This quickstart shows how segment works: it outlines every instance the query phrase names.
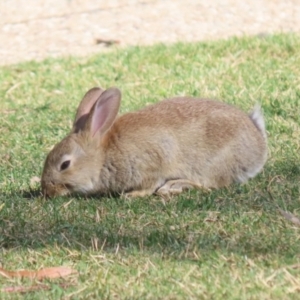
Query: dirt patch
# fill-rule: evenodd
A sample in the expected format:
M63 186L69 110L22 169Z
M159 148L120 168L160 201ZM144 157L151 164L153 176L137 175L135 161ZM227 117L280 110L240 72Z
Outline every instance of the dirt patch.
M72 0L4 0L0 2L0 64L5 65L32 59L40 60L49 56L55 57L69 55L85 55L107 50L113 45L120 47L127 45L149 45L157 42L172 43L178 41L197 41L222 38L233 36L264 34L279 32L300 32L300 0L255 0L249 1L227 0L151 0L137 1L139 0L116 1Z

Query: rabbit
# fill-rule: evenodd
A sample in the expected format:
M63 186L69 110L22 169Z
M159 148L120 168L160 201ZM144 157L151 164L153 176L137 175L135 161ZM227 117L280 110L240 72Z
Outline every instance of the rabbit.
M234 182L243 183L261 171L267 159L267 138L264 120L260 107L255 107L252 113L248 115L232 105L213 100L187 97L174 97L145 107L137 111L118 116L121 99L121 91L114 87L104 90L96 86L86 93L78 107L71 132L50 151L45 162L41 182L43 194L48 197L66 195L71 193L92 194L120 194L126 197L141 197L153 194L168 196L180 193L184 190L193 188L206 189L226 187Z

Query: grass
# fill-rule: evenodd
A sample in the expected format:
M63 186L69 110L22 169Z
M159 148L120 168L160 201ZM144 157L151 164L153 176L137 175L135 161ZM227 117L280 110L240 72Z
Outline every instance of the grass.
M0 258L3 267L7 269L37 269L48 266L68 265L79 271L79 276L46 282L51 289L22 294L0 293L0 299L112 299L298 299L300 288L300 229L281 217L278 208L300 215L300 150L300 37L292 34L238 39L192 44L158 45L151 47L133 47L85 58L48 59L42 62L31 62L0 68ZM123 91L122 113L130 111L172 95L189 95L222 99L247 111L259 101L264 109L269 138L269 159L262 173L248 183L210 192L202 191L189 191L166 202L155 196L125 201L118 198L84 198L64 197L46 201L39 196L39 185L30 182L30 178L41 175L44 159L51 146L65 136L71 125L77 104L87 89L97 85L104 87L117 86ZM30 280L0 278L0 286L31 285ZM66 288L61 288L62 283L71 284Z

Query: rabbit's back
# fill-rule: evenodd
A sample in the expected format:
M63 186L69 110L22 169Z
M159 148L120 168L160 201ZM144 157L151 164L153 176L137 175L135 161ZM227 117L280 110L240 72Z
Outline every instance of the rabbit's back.
M198 182L207 187L219 187L228 185L233 181L242 182L255 175L260 171L266 160L266 142L264 135L247 114L235 107L221 102L204 99L179 97L165 100L132 113L125 114L117 119L112 129L112 135L118 144L118 148L127 153L127 158L134 162L134 168L144 176L156 177L158 173L162 174L162 180L169 178L186 178Z

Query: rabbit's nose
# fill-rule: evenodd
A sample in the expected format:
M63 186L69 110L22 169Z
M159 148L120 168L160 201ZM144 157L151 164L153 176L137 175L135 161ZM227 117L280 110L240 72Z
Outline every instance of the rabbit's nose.
M54 196L55 196L55 186L53 182L51 181L42 181L42 192L45 198L50 198Z

